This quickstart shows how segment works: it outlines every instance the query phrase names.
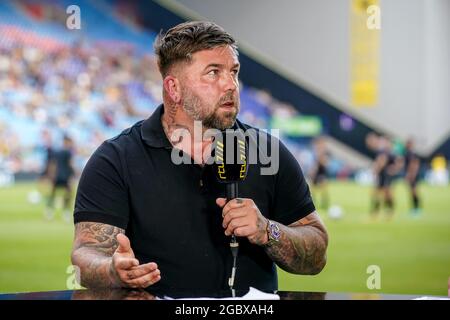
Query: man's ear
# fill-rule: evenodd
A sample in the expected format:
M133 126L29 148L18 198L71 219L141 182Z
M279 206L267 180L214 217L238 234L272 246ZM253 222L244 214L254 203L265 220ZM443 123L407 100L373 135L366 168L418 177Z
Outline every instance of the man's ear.
M174 76L173 75L169 75L164 78L163 82L163 86L165 91L167 95L173 102L177 104L180 103L181 99L181 89L179 80Z

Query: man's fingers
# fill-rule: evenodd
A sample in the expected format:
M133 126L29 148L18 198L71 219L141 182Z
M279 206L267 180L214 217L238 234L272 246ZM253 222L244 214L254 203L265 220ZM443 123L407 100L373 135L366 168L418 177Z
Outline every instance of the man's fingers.
M126 271L126 279L129 280L135 279L141 277L154 271L158 269L156 263L151 263L144 264L142 265L136 266Z
M216 203L219 207L223 208L227 202L225 198L218 198L216 199Z
M235 228L233 232L235 236L242 237L247 237L252 235L254 230L248 225L244 226Z
M246 216L247 214L246 212L238 209L233 209L229 211L224 217L222 225L225 228L227 228L230 221L236 218L238 218Z
M145 288L159 281L161 278L160 270L156 269L150 273L135 279L127 281L127 283L130 287L135 288Z
M132 251L129 239L128 238L128 237L121 233L119 233L116 238L118 242L118 247L116 250L116 252L123 253L132 253Z
M239 217L241 218L236 218L230 221L225 231L225 235L229 236L233 234L235 229L241 227L243 227L249 225L249 222L247 218L245 217Z
M152 262L144 264L138 266L132 269L137 270L142 270L147 272L151 272L157 269L158 267L158 266L155 262Z
M114 266L116 270L126 270L139 266L139 262L137 259L133 258L118 257L115 262Z
M248 203L248 199L238 198L234 199L233 199L226 203L226 204L223 208L222 212L222 216L225 217L228 212L233 209L245 207Z

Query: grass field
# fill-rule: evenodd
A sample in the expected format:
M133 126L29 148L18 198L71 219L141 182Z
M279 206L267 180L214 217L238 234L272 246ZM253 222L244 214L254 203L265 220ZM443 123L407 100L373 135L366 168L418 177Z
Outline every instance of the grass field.
M371 189L350 183L336 182L330 185L331 202L342 207L345 215L339 220L330 220L325 212L321 214L328 228L330 236L327 265L321 274L314 276L296 276L280 271L279 278L281 290L421 294L447 295L447 285L450 274L450 187L432 187L423 185L420 189L424 199L424 209L421 217L415 218L408 215L408 202L406 189L403 184L397 184L394 189L397 200L396 214L390 222L382 214L376 222L368 219L368 208ZM73 234L73 225L64 223L60 215L55 220L48 222L43 219L44 204L32 205L27 200L28 193L36 187L32 184L19 184L13 187L0 189L0 292L65 290L68 276L66 272L70 264L70 253ZM378 265L381 271L381 289L372 290L367 289L366 282L368 277L367 268L371 265Z

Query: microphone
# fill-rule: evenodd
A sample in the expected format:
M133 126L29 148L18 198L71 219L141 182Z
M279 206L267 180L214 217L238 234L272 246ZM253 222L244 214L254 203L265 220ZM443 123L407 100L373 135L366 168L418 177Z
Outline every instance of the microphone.
M247 150L247 145L244 133L241 129L234 130L232 129L228 129L215 136L213 147L214 157L213 169L218 181L226 185L226 194L227 202L238 197L238 183L245 180L248 171ZM237 267L236 266L239 244L234 234L231 236L230 247L233 258L233 265L231 275L229 279L229 285L234 295L233 286Z

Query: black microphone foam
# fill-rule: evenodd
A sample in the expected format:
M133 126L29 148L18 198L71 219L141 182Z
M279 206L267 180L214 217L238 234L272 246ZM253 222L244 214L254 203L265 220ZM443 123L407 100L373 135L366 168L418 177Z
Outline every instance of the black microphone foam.
M248 158L247 153L248 151L247 144L244 133L241 129L233 130L235 129L229 129L222 131L215 137L212 151L214 156L214 161L213 166L216 177L219 182L229 184L245 180L248 169Z

